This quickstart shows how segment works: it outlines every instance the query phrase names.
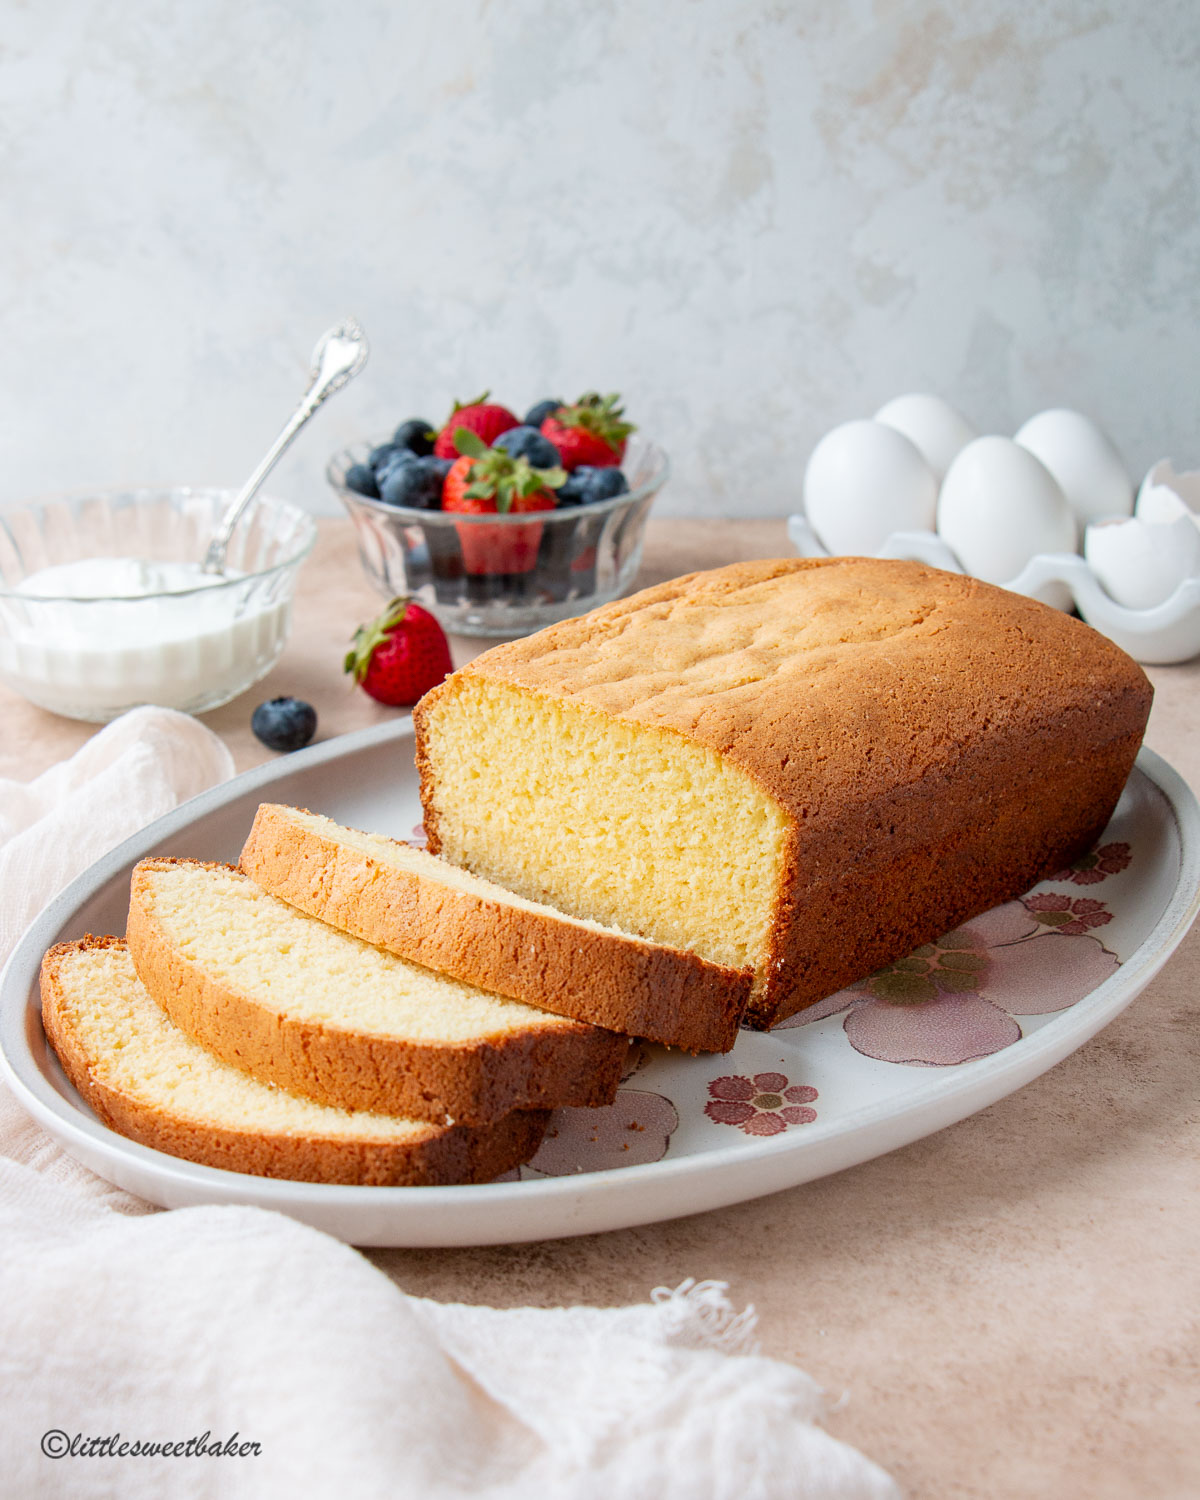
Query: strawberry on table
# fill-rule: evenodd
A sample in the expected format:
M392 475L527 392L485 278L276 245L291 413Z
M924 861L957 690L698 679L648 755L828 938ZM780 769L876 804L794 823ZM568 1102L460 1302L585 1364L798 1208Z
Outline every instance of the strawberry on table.
M454 433L461 427L477 435L486 446L490 446L500 434L519 424L519 419L505 407L488 401L489 391L485 391L480 397L466 403L456 403L450 417L438 433L433 451L437 457L455 459L459 452L454 443Z
M441 683L453 668L445 634L434 616L404 595L392 600L383 613L367 625L357 628L351 648L344 659L344 669L373 699L390 706L412 706L427 691Z
M624 412L616 393L601 397L597 392L588 392L572 405L563 406L542 421L540 430L558 449L563 467L570 472L580 465L600 467L619 465L624 456L627 438L636 428L624 419Z
M535 469L527 459L487 445L476 433L460 427L451 435L460 455L445 478L442 501L442 511L467 515L526 513L555 509L554 490L567 480L562 468ZM536 564L543 528L538 522L525 525L490 526L467 524L456 526L466 573L475 576L529 572Z

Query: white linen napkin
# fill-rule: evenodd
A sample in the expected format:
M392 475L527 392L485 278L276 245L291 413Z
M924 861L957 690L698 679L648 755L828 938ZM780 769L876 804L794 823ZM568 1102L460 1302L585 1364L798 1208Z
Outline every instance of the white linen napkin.
M409 1298L356 1251L272 1211L221 1206L158 1213L74 1163L0 1090L0 1436L6 1497L147 1497L339 1497L378 1500L727 1500L896 1500L898 1490L883 1470L821 1430L822 1393L803 1371L755 1353L753 1312L735 1315L720 1283L687 1283L633 1307L496 1310ZM140 708L99 732L75 757L27 785L0 781L0 959L43 903L102 852L180 800L231 774L229 753L202 724L171 711Z

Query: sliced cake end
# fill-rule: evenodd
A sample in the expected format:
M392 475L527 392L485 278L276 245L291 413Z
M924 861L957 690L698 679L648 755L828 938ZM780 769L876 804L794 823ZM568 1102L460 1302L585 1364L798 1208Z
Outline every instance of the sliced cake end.
M728 1051L749 995L752 972L717 965L676 947L655 943L528 899L414 847L379 835L346 828L320 815L276 804L261 805L241 857L241 868L269 893L344 931L439 972L561 1015L691 1051Z

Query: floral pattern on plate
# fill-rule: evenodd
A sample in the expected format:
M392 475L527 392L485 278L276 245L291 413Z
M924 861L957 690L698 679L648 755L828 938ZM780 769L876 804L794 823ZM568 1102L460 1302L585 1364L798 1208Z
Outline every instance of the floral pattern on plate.
M1098 883L1109 875L1120 873L1128 867L1131 859L1131 849L1129 843L1113 842L1098 847L1067 868L1050 877L1050 883L1072 882L1080 885Z
M882 1061L921 1066L951 1066L995 1053L1023 1036L1017 1017L1038 1015L1066 1009L1090 993L1117 970L1121 960L1094 935L1114 917L1105 900L1041 889L996 908L779 1024L774 1030L803 1026L844 1011L843 1029L850 1044L861 1054ZM1094 885L1128 868L1132 856L1129 844L1109 842L1045 882Z
M660 1161L667 1153L671 1139L680 1124L677 1106L662 1093L624 1087L629 1079L652 1061L653 1049L646 1042L632 1042L614 1104L598 1108L564 1108L552 1113L543 1142L530 1162L504 1175L497 1181L516 1181L579 1174Z
M675 1105L661 1094L641 1090L619 1089L614 1104L601 1108L573 1108L554 1111L541 1146L530 1162L518 1170L520 1179L559 1176L643 1164L660 1160L666 1155L671 1137L680 1123Z
M768 1136L783 1133L789 1126L808 1124L817 1120L817 1111L811 1107L819 1092L808 1084L790 1084L787 1075L777 1072L762 1072L749 1077L742 1075L725 1075L708 1083L709 1100L704 1107L705 1115L715 1123L733 1126L752 1136Z

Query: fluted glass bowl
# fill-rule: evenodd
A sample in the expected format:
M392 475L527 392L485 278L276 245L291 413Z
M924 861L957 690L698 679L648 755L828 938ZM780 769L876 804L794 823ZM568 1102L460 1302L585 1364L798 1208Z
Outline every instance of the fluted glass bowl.
M406 593L431 610L447 631L470 636L499 637L525 634L610 601L629 591L640 564L645 523L653 500L668 477L669 463L661 448L634 435L621 466L630 484L629 492L609 501L528 514L479 516L394 506L361 495L345 486L346 473L353 464L365 462L372 445L357 445L334 456L326 474L355 525L361 562L369 578L386 598Z
M103 723L134 706L152 703L196 714L218 707L244 691L269 671L287 643L295 578L317 535L313 518L295 506L259 495L240 519L227 552L225 580L206 587L128 597L33 596L20 591L20 584L43 569L86 559L125 558L160 563L198 563L234 491L217 489L87 491L0 510L0 680L35 704L59 715Z

